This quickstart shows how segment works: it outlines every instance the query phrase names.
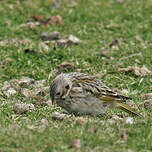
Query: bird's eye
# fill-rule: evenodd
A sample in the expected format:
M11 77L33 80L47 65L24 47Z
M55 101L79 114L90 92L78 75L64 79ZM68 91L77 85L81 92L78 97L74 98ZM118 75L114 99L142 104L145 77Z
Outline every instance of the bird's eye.
M68 90L70 88L69 85L67 85L64 87Z
M59 92L55 95L60 95L60 92Z

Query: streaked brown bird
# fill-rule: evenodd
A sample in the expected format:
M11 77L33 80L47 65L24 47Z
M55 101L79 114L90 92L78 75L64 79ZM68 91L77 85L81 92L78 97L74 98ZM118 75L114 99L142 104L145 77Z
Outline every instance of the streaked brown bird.
M71 73L63 73L57 76L53 81L50 87L50 94L52 101L52 103L56 102L58 106L62 107L70 113L73 113L77 115L99 115L105 113L105 111L109 108L119 108L128 113L130 113L134 115L140 115L133 109L128 105L126 104L126 100L132 99L131 98L121 95L113 91L109 88L102 82L94 77L87 74L77 72L73 72Z

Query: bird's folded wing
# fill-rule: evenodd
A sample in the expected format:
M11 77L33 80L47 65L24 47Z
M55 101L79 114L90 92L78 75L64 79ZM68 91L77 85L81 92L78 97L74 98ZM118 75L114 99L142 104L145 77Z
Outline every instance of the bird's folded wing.
M102 83L101 81L96 79L93 77L84 77L82 78L78 80L77 79L75 83L79 86L84 90L89 92L94 96L101 99L101 100L106 102L119 101L124 102L129 99L131 99L131 98L121 95L113 91Z

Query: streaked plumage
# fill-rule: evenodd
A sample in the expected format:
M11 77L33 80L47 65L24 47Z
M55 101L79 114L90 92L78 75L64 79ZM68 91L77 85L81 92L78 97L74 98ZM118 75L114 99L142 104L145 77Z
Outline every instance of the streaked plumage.
M119 94L113 91L109 88L102 82L94 77L83 73L75 72L71 72L73 73L67 73L58 75L53 81L50 87L50 95L52 99L52 102L56 101L57 105L58 105L65 109L70 113L74 113L78 115L96 115L103 114L107 109L108 108L113 108L117 107L127 112L136 115L140 115L125 103L126 100L130 99L130 98Z

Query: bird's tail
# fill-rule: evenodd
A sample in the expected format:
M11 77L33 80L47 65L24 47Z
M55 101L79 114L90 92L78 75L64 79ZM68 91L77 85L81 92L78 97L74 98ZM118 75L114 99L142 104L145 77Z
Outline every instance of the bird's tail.
M130 114L137 116L141 116L141 117L143 116L138 113L128 105L124 103L118 102L116 102L117 105L119 109L120 109Z

